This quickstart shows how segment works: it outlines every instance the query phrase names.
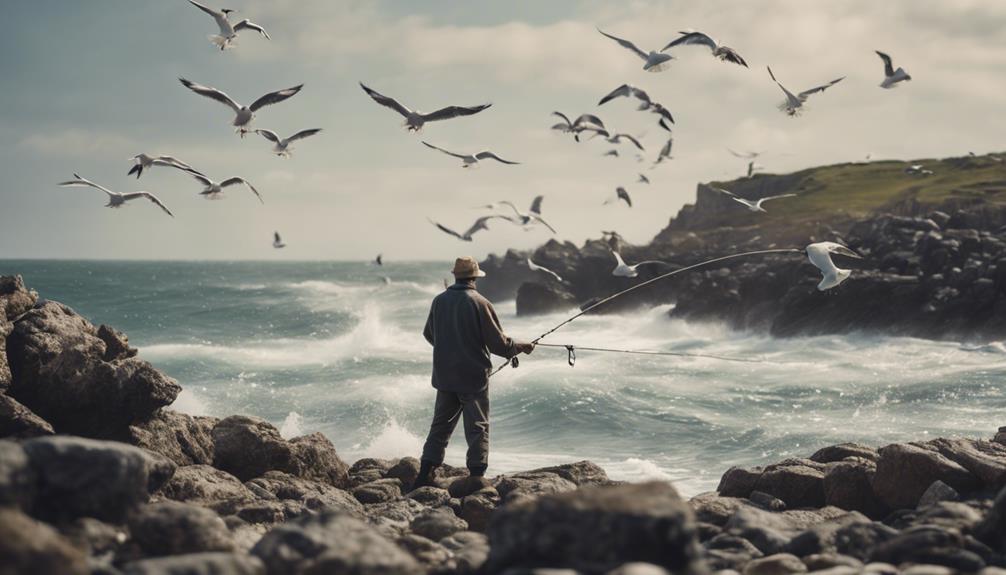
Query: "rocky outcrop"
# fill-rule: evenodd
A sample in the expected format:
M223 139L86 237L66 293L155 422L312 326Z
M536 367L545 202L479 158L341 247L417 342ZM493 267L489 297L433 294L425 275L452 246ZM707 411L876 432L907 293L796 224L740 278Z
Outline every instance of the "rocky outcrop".
M879 500L891 509L914 508L925 491L932 483L938 480L960 491L969 492L980 486L977 478L964 468L940 454L937 450L910 444L892 444L879 450L880 455L873 481L873 489Z
M128 525L134 543L142 549L144 555L150 557L216 551L233 551L234 541L224 521L214 511L197 505L172 501L165 501L143 506L129 518Z
M212 464L214 459L214 446L211 431L219 420L211 417L195 417L169 410L159 410L149 419L129 426L126 440L133 445L161 454L180 466L199 464Z
M577 307L578 299L560 283L554 280L548 283L528 282L521 284L516 293L516 311L518 316L538 315L569 310Z

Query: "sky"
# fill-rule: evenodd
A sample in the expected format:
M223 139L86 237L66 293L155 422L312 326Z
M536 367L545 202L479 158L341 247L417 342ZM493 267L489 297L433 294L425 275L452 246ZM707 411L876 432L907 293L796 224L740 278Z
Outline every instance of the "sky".
M580 243L604 229L617 229L629 242L647 243L694 194L697 183L742 175L747 165L726 149L763 151L758 163L767 173L785 173L811 166L864 159L937 157L1006 150L1006 3L999 0L776 0L602 1L216 0L269 30L271 41L245 31L234 50L216 51L206 38L217 30L211 19L184 0L34 0L5 3L5 32L0 37L0 142L0 258L217 259L369 259L379 252L388 260L437 259L535 247L553 237L543 227L528 232L501 221L465 244L436 230L427 217L463 231L481 214L477 206L504 199L526 208L537 194L544 194L543 214L558 231L556 238ZM217 87L246 105L266 92L305 83L300 95L260 111L254 125L287 135L306 128L323 128L322 135L300 142L289 160L274 156L264 138L235 136L228 108L183 89L177 77ZM594 27L635 42L646 50L661 48L685 29L702 30L742 53L751 69L717 61L704 47L678 48L668 71L647 74L636 56L599 34ZM205 201L195 180L178 171L155 168L138 181L126 175L131 157L141 152L175 155L216 180L240 175L260 189L266 204L235 187L221 201ZM551 111L598 113L613 130L640 136L647 149L645 164L623 143L620 158L601 157L612 145L600 140L580 143L551 130ZM450 104L494 104L476 116L428 124L420 134L406 133L400 116L368 99L358 81L425 112ZM650 115L623 98L597 108L598 99L624 82L637 85L671 110L675 118L673 160L649 170L666 137ZM118 192L146 190L157 194L177 215L171 219L147 202L106 210L101 191L57 186L76 172ZM805 115L790 119L775 108L783 96L767 75L766 65L794 92L843 76L845 81L810 99ZM420 144L421 139L458 152L490 150L521 165L486 164L472 170ZM883 70L875 49L888 52L914 79L896 90L879 89ZM635 205L603 204L620 184L629 190ZM288 248L271 248L273 230L282 233ZM653 181L649 186L635 183L641 171Z

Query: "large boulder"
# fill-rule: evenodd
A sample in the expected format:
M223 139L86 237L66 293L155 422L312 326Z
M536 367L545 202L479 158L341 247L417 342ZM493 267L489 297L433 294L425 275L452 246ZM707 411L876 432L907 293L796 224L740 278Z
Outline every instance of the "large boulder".
M887 445L880 449L876 472L873 478L873 489L879 500L891 509L907 509L914 508L923 494L933 482L939 480L962 493L971 491L979 486L979 481L975 476L963 467L947 458L934 449L905 443Z
M61 575L85 575L90 573L85 554L48 525L32 519L19 511L11 509L0 509L0 575L44 574Z
M7 393L53 425L57 432L100 438L121 438L130 424L150 418L156 410L173 402L181 389L177 383L144 361L131 357L109 361L104 359L108 347L92 324L65 305L47 300L29 311L16 322L13 331L6 341L13 381Z
M307 509L319 510L324 508L333 509L339 509L358 516L362 516L365 508L351 493L332 486L328 483L300 478L280 471L270 471L244 484L262 498L284 501L293 501L304 505Z
M122 571L123 575L266 575L266 569L262 562L256 557L238 553L214 552L207 552L140 560L129 563L123 566Z
M222 420L213 428L212 435L214 446L214 466L229 472L244 481L258 477L271 470L282 471L298 477L325 481L336 487L348 486L348 467L339 457L330 441L319 433L298 437L288 441L284 440L273 425L260 418L248 416L231 416Z
M27 455L22 447L15 442L0 440L0 507L13 506L29 512L34 501L36 489L36 474Z
M738 467L730 467L722 476L716 490L719 495L726 497L748 497L757 487L758 481L764 470L760 467L748 468Z
M435 541L445 538L457 532L468 530L467 522L457 517L449 507L441 507L423 512L414 519L410 525L410 530L416 534Z
M843 443L824 447L815 452L809 459L815 462L826 464L841 461L847 458L852 457L862 458L874 462L880 457L876 449L859 443Z
M824 477L824 465L808 460L793 459L766 467L764 471L757 479L755 483L755 489L768 494L785 502L788 507L793 508L808 507L813 509L825 506Z
M269 573L297 575L336 573L359 575L414 575L422 572L420 565L413 557L360 520L341 512L325 511L317 515L308 516L280 525L267 532L253 548L252 553L262 559Z
M258 500L257 496L237 478L226 472L207 465L191 465L178 468L172 477L162 488L159 494L171 500L193 503L213 509L223 515L233 514L241 507Z
M128 513L148 500L150 495L170 479L177 466L162 456L122 443L65 436L53 436L27 440L22 445L37 476L38 495L34 507L34 513L39 517L51 519L72 519L84 516L115 522L123 520Z
M571 481L563 478L556 473L540 471L524 472L502 477L497 481L495 486L500 496L505 499L520 496L527 496L536 497L541 495L565 492L577 489L577 485Z
M26 288L20 275L13 276L0 276L0 318L13 322L17 318L28 311L37 303L37 293Z
M607 571L627 562L644 561L660 565L677 572L686 573L698 568L700 551L696 537L697 529L689 506L669 483L653 482L605 487L588 487L575 491L548 495L498 509L492 517L488 530L490 545L489 572L498 572L508 568L565 567L593 573Z
M550 280L548 283L540 283L536 281L523 282L517 290L516 299L516 312L518 316L524 316L537 315L564 311L575 308L577 304L577 298L560 283L549 276Z
M874 519L881 518L886 512L886 508L876 496L872 486L873 477L876 471L876 464L871 460L858 457L851 457L846 459L828 464L823 483L826 504L852 511L859 511Z
M1006 551L1006 488L1002 488L997 495L992 506L979 524L975 526L974 533L977 538L994 549L1001 553Z
M51 425L18 401L0 392L0 438L11 438L22 439L48 435L52 435L54 431Z
M578 486L597 485L603 485L611 482L603 468L596 464L588 460L582 460L577 462L564 464L532 470L531 472L542 472L553 473L564 479L568 480Z
M399 479L381 479L358 486L353 489L352 493L357 500L364 504L368 504L383 503L395 500L402 496L402 485Z
M169 410L158 410L150 419L129 426L127 440L131 444L163 455L180 466L213 463L213 439L211 433L218 419L210 417L195 417Z
M171 501L165 501L143 506L129 518L128 524L133 541L141 548L145 556L161 556L214 551L232 551L234 547L233 539L224 521L212 510L195 505Z
M1006 447L996 442L958 438L939 438L928 443L937 449L944 456L965 468L981 481L984 487L998 491L1006 486Z

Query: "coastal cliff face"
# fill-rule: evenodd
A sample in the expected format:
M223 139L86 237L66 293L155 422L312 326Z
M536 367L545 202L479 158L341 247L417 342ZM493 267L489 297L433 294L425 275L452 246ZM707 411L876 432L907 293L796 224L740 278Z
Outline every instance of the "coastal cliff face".
M601 313L674 302L671 316L694 320L723 321L734 328L764 331L780 336L867 330L932 338L992 339L1006 337L1006 164L997 155L922 162L936 172L928 177L905 175L903 162L882 162L828 166L780 176L760 175L732 182L698 185L695 204L685 206L647 246L626 245L618 239L587 241L582 247L551 241L527 254L511 250L503 257L491 256L481 264L489 276L480 282L479 290L496 300L516 298L518 314L565 310L609 295L670 270L728 254L781 247L801 248L815 241L839 241L858 251L865 259L836 261L840 266L855 270L850 280L827 292L816 291L819 274L801 255L764 255L732 260L653 284L595 310ZM661 260L669 265L640 267L638 279L616 278L610 275L616 264L609 250L618 249L626 261ZM798 196L766 203L767 213L752 213L710 186L725 188L748 200L791 193ZM563 282L527 268L526 257L559 273Z

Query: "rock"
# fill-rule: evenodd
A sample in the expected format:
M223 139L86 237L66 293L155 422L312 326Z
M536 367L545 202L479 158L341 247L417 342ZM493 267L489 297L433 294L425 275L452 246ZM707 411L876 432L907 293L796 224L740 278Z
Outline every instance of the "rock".
M916 507L921 496L934 481L940 480L961 492L968 492L977 487L979 483L975 476L956 463L948 459L936 451L909 444L902 443L889 445L878 450L880 455L873 481L873 489L879 500L892 509L907 509Z
M360 502L366 504L382 503L394 500L402 496L401 482L397 479L382 479L361 485L353 489L351 493Z
M998 428L997 432L992 441L1001 445L1006 445L1006 426L1002 426Z
M984 487L998 490L1006 486L1006 446L991 441L965 439L957 438L953 439L939 438L928 443L937 449L941 454L965 468L981 481Z
M165 501L144 506L130 517L128 524L133 541L141 548L146 556L161 556L216 551L233 551L234 542L223 520L212 510L191 504L169 501Z
M327 482L336 487L346 487L348 483L348 470L347 466L338 455L333 444L322 434L317 432L291 439L290 443L294 450L294 457L296 464L293 470L282 470L299 477Z
M759 478L761 477L763 470L758 467L749 469L738 467L731 467L723 475L717 488L719 495L726 497L738 497L747 498L756 487Z
M721 527L726 524L730 517L741 507L750 507L751 503L746 499L735 497L726 497L720 496L713 492L700 494L692 498L689 503L693 510L698 521L705 522Z
M30 463L27 455L19 444L12 441L0 440L0 507L15 507L26 511L30 511L34 501L36 488L36 474Z
M414 519L427 510L424 506L413 500L404 498L400 498L393 501L382 503L365 505L365 520L382 534L390 539L396 539L402 535L407 534L410 525Z
M686 572L698 567L700 550L696 538L696 526L690 509L669 483L655 482L605 487L587 487L575 491L541 496L537 499L502 507L495 512L489 526L490 554L488 568L492 573L511 567L528 567L551 566L593 571L609 570L627 562L646 561L677 571Z
M0 438L24 439L55 434L51 425L28 408L12 398L0 393ZM0 362L6 361L2 357L3 350L0 346ZM0 373L0 378L4 374Z
M513 494L536 497L541 495L565 492L577 489L577 485L571 481L565 479L554 473L548 472L525 472L501 477L495 484L496 489L505 500Z
M103 324L98 327L96 336L104 342L106 347L102 359L109 362L115 360L137 356L138 350L132 347L128 344L128 337L114 328Z
M858 512L853 511L836 518L821 522L811 526L793 538L784 546L783 551L802 557L815 554L828 553L837 551L836 540L838 531L847 526L857 524L867 524L872 523L867 517Z
M792 464L779 464L767 467L755 483L755 489L766 493L784 501L788 507L795 508L805 507L818 508L825 506L824 479L824 473L820 470L797 461Z
M577 298L553 278L549 277L548 283L541 283L534 281L524 282L519 286L516 296L516 312L518 316L538 315L563 311L575 308L577 304Z
M126 564L122 571L123 575L265 575L266 571L262 562L254 557L238 553L208 552L141 560Z
M323 508L340 509L357 516L362 516L364 509L361 503L350 493L323 482L304 479L279 471L269 471L261 476L246 483L245 486L254 491L261 497L272 498L279 500L288 500L303 504L307 509L318 510Z
M451 497L447 490L432 486L425 486L411 491L405 496L429 507L438 507L447 505Z
M936 526L949 530L954 530L965 533L970 533L973 529L982 519L983 513L965 503L945 501L933 504L921 510L911 524L913 526L923 525L928 526Z
M446 565L451 558L451 553L440 544L425 537L414 534L409 534L396 539L396 544L408 553L427 570L436 571L451 571Z
M441 507L424 512L415 518L410 525L411 532L435 541L442 539L460 531L468 530L468 523L456 516L450 508Z
M478 476L465 476L456 479L449 484L448 491L450 497L459 498L459 499L488 487L492 487L492 484L486 478Z
M417 458L411 457L405 457L400 460L388 470L384 477L389 478L398 479L403 486L410 486L414 484L418 476L420 466L420 462Z
M171 500L192 503L213 509L222 515L234 514L241 506L257 501L256 495L241 483L236 477L207 465L191 465L178 468L170 480L162 487L160 494Z
M0 568L0 572L4 575L34 574L85 575L90 573L86 557L82 551L72 545L57 532L46 524L33 520L19 511L12 509L0 509Z
M857 457L869 460L875 462L879 457L877 450L868 446L856 443L844 443L825 447L815 452L809 459L819 463L828 463L837 462L850 457Z
M100 438L120 438L131 423L149 418L156 410L173 402L181 389L177 383L142 360L130 358L108 362L104 360L106 345L97 335L95 327L67 306L49 301L31 310L15 323L14 329L7 341L8 355L13 378L8 394L50 423L57 432Z
M771 511L784 511L787 507L784 501L766 493L759 491L752 491L748 498L753 503L764 509Z
M413 557L377 533L373 528L346 513L323 511L317 515L304 517L275 527L264 535L252 550L252 554L262 559L269 573L298 574L349 573L356 575L412 575L421 573L421 568Z
M938 480L932 483L921 496L917 506L920 509L930 506L942 501L955 501L960 498L960 494L950 486Z
M161 454L180 466L213 463L213 441L211 432L218 419L210 417L195 417L169 410L160 410L149 419L129 426L127 440L130 444Z
M0 318L13 322L20 316L34 307L37 301L37 293L26 288L20 275L0 276Z
M499 504L500 498L495 489L488 488L465 497L461 500L461 508L458 515L467 522L470 530L482 533L486 531L492 514Z
M834 543L836 551L840 554L852 557L864 562L869 559L871 550L883 543L892 539L898 535L898 531L881 523L875 522L871 523L853 523L840 528L835 532Z
M66 436L53 436L27 440L22 445L37 476L38 494L34 508L36 515L43 518L68 519L84 516L115 522L124 519L126 514L148 500L150 494L158 489L170 479L176 466L164 457L121 443Z
M108 524L93 518L83 517L60 526L60 531L70 543L79 549L83 550L92 558L102 556L113 558L121 549L128 538L125 528Z
M6 319L3 314L0 314L0 392L5 392L12 382L12 376L8 362L6 350L6 339L13 329L13 325Z
M395 463L395 462L388 460L372 458L364 458L354 463L348 470L349 483L348 487L355 487L362 484L384 478L386 474Z
M796 573L807 573L807 568L799 558L793 555L787 554L776 554L751 561L746 565L743 571L743 575L784 575Z
M723 526L726 532L745 538L767 555L777 554L798 534L816 525L833 520L849 514L845 511L834 507L826 507L819 510L792 510L776 513L770 512L751 506L740 506Z
M820 571L837 567L850 567L855 569L857 573L862 569L863 565L862 561L850 556L834 553L824 553L822 554L813 554L802 558L802 560L810 572Z
M978 571L985 566L985 562L973 552L962 549L963 539L959 533L932 527L908 528L894 537L874 547L870 554L870 561L883 562L894 564L909 563L940 565L968 572Z
M440 541L441 545L454 554L454 563L458 573L465 574L471 574L481 572L488 559L489 553L489 545L486 535L469 531L457 533Z
M823 481L825 504L852 511L859 511L872 518L881 518L886 512L886 508L874 493L872 483L876 468L876 464L870 460L857 457L853 457L828 464Z
M671 575L668 571L659 566L643 562L631 562L623 565L607 573L606 575Z
M978 539L1001 553L1006 552L1006 488L1002 488L997 495L992 506L979 524L975 526L974 534Z
M536 469L528 473L535 473L539 472L556 474L560 477L569 481L580 487L591 485L604 485L611 482L603 468L596 464L587 460L583 461Z
M706 561L709 567L714 570L733 569L741 569L753 559L760 558L764 555L755 545L742 537L725 533L721 533L712 538L704 544Z

